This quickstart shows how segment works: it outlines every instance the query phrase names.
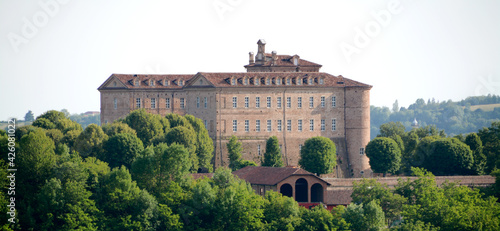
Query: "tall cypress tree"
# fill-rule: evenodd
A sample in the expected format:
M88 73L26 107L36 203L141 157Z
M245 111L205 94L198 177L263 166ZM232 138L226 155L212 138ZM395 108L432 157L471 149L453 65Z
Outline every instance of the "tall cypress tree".
M267 140L266 145L266 151L264 154L264 161L262 162L262 166L279 167L283 167L284 165L281 154L281 150L280 150L278 138L276 136L272 136Z

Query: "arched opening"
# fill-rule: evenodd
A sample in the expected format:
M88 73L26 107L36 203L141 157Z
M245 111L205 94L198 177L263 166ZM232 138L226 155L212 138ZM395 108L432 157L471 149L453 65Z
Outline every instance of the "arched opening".
M285 196L292 197L293 197L293 190L291 185L289 184L283 184L280 188L280 193Z
M297 202L308 202L308 185L307 181L303 178L301 178L297 180L295 184L295 198Z
M323 202L323 188L321 184L317 183L315 184L313 184L311 188L311 202Z

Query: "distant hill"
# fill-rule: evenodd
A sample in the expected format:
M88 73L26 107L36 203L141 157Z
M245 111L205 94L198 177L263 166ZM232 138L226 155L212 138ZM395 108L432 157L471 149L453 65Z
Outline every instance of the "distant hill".
M467 97L466 99L456 102L450 100L439 102L432 99L427 100L427 102L423 99L417 99L415 103L410 105L408 108L402 107L398 107L396 102L391 111L388 107L379 107L371 106L371 138L373 139L379 132L380 125L389 122L402 122L409 131L412 123L416 118L420 126L435 125L438 129L443 130L451 136L463 133L477 132L481 128L490 126L493 121L500 120L500 96L494 95L482 96Z

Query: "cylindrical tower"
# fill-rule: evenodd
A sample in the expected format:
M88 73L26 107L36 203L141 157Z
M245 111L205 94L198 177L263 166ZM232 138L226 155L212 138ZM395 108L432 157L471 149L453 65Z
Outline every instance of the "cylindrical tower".
M365 148L370 140L370 92L371 86L369 87L347 87L344 89L345 111L344 117L345 123L345 131L347 151L349 160L349 171L348 175L352 177L372 177L372 172L369 164L369 160L365 153Z

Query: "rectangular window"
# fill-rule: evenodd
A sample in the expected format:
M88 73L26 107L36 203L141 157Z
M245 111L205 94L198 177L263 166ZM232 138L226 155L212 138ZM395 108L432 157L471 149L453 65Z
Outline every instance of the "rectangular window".
M117 109L117 98L114 98L114 109Z
M310 121L310 131L314 131L314 121L312 118Z
M336 107L336 96L332 96L332 102L331 103L332 107Z
M280 133L282 130L282 120L277 120L277 129Z
M206 129L208 129L207 124L207 120L204 120L204 125Z
M245 132L249 132L249 120L245 120Z
M200 99L201 98L197 97L196 102L196 107L199 108L200 106Z
M281 108L282 102L281 100L283 99L281 97L277 97L277 107L280 108Z
M166 98L166 108L170 108L170 98Z
M237 132L237 120L233 120L233 132Z
M291 108L291 97L287 97L287 108Z
M267 108L271 108L271 97L267 97L266 102L267 100Z
M336 131L336 119L332 119L332 131Z
M314 108L314 97L310 97L309 102L309 106L310 108Z
M141 108L141 98L136 98L136 108Z
M206 97L204 97L204 108L207 108L208 104L208 98Z
M287 120L287 131L291 131L292 129L292 125L291 120Z
M272 121L271 120L267 120L267 131L270 132L271 132L272 128Z
M180 98L180 108L183 109L185 108L185 102L184 98Z
M256 131L259 132L260 132L260 120L256 120Z
M325 120L323 119L321 119L321 131L325 131Z
M303 145L301 144L299 144L299 151L301 151Z
M156 107L156 98L151 98L151 109L155 109Z
M291 80L289 79L291 78L287 78L286 81L286 85L290 85Z
M321 107L324 108L325 106L325 98L323 95L321 98Z
M261 146L260 143L257 147L258 150L257 151L259 156L261 156Z
M298 97L297 106L298 108L302 108L302 97Z
M245 108L248 108L249 106L249 97L245 97Z
M260 97L256 97L256 108L260 108Z
M302 120L298 120L298 131L302 131Z
M360 155L364 155L365 148L364 150L364 148L360 148Z
M232 98L233 108L237 108L237 97L234 97Z

